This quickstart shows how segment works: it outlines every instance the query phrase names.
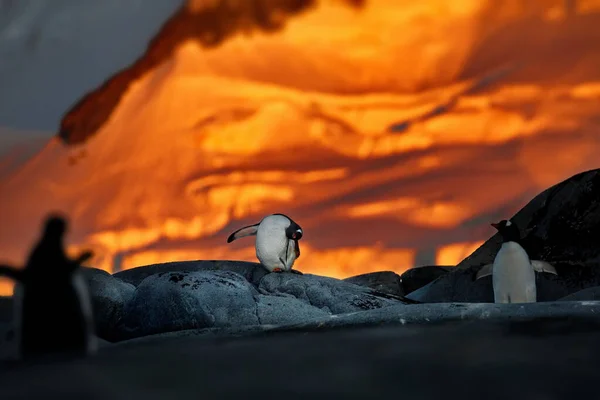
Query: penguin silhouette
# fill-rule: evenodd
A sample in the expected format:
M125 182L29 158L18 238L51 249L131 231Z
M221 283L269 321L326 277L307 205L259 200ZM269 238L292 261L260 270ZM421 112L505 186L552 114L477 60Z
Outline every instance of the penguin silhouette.
M30 358L52 354L73 355L85 355L95 352L97 345L94 331L91 301L87 284L81 270L80 264L89 259L93 254L87 251L82 253L75 259L68 258L64 250L63 238L67 230L66 220L59 215L52 215L46 220L42 235L30 254L23 269L19 269L9 266L0 266L0 275L5 275L16 281L13 298L15 303L15 335L19 341L18 348L21 358Z

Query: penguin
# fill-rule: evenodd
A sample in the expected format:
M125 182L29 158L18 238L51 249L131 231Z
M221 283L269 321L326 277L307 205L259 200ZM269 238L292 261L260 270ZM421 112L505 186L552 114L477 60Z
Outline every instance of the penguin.
M490 224L501 234L503 241L501 247L494 260L492 270L492 276L494 296L495 303L531 303L537 300L535 273L529 257L527 253L520 243L520 234L517 226L509 220L503 220L499 222Z
M256 255L261 264L270 272L290 272L301 274L300 272L292 269L295 262L301 255L298 241L302 238L303 234L302 228L288 216L279 213L269 215L262 219L259 223L241 228L234 232L227 238L227 244L243 237L256 235L256 240L255 245L256 251Z
M19 355L25 359L41 357L49 355L88 355L97 351L97 341L94 331L93 311L87 283L79 265L92 257L92 252L84 252L75 259L68 258L64 250L63 238L67 230L66 220L58 215L52 215L46 220L42 235L30 254L23 269L18 269L7 265L0 266L0 274L8 277L16 281L13 297L15 306L15 336L19 342L18 347Z

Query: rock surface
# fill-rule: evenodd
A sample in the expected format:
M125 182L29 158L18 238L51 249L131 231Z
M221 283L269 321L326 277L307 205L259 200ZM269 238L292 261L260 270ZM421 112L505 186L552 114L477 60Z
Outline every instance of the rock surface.
M576 318L551 320L530 320L475 321L409 326L388 325L363 329L301 330L266 333L234 338L185 336L169 337L114 346L83 362L67 362L48 365L10 365L0 372L0 399L43 399L52 398L75 399L95 398L152 399L184 399L197 397L230 399L263 397L266 392L272 398L299 399L353 399L401 397L411 399L541 399L554 400L587 399L595 391L598 373L597 355L600 350L598 336L600 324ZM265 366L284 372L289 379L270 379L265 377ZM503 383L497 384L500 375Z
M344 281L357 285L371 288L380 292L398 296L402 296L405 294L402 287L401 281L401 277L397 274L391 271L383 271L379 272L375 272L358 275L344 279Z
M600 301L600 286L593 286L595 287L590 287L577 292L571 294L560 299L560 301Z
M453 271L456 267L450 266L419 266L421 267L410 268L401 275L401 283L404 293L407 294L413 292L440 277L445 275L449 272Z
M118 272L113 275L124 281L137 286L146 278L152 275L165 272L183 272L206 271L230 271L235 272L243 276L252 284L257 287L260 281L269 272L258 263L238 261L206 260L199 260L197 261L188 261L164 263L138 267Z
M330 315L327 311L312 306L301 300L291 297L259 295L257 299L257 308L258 322L263 325L292 325L327 317Z
M105 271L93 268L84 268L83 271L89 285L90 295L92 299L92 304L97 335L102 338L109 340L114 340L113 335L118 323L123 316L125 306L133 297L135 286L129 283L124 282Z
M306 274L302 275L287 273L275 273L266 275L260 282L259 289L263 294L285 295L294 297L329 313L336 314L368 310L398 304L398 301L375 296L370 289L332 278Z
M258 324L257 309L255 298L258 294L255 288L239 274L228 271L196 271L194 272L162 272L144 279L135 290L132 300L126 304L123 317L120 323L119 334L121 338L145 336L150 334L194 328L203 328L216 326L249 325Z

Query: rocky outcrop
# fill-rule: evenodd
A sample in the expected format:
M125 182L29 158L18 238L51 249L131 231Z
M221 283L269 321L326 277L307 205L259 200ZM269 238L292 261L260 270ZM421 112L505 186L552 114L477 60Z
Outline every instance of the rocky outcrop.
M399 296L405 295L402 285L401 277L397 274L391 271L382 271L380 272L375 272L363 274L344 279L344 281L357 285L367 287L383 293Z
M542 192L511 218L521 230L523 244L532 259L556 263L570 264L576 267L585 266L597 268L600 264L600 170L590 170L576 175ZM457 266L460 270L472 267L479 267L492 262L501 245L500 234L496 234Z
M600 170L592 170L574 176L548 189L537 196L515 215L511 219L521 229L522 243L531 259L549 262L556 268L557 274L536 273L538 289L538 301L553 301L587 288L600 285L600 202ZM484 302L493 301L493 295L490 276L478 280L474 279L476 273L482 266L492 263L501 245L500 234L495 234L471 255L459 263L456 270L442 276L407 296L416 300L428 302Z
M196 261L171 262L138 267L118 272L114 276L137 287L145 278L159 273L170 272L218 271L231 271L241 275L249 282L258 288L259 281L269 272L258 263L237 261L209 260L200 260Z
M259 295L254 287L239 274L228 271L195 271L193 272L163 272L149 277L142 281L136 289L132 299L126 306L120 325L119 334L121 338L144 336L163 332L219 326L244 325L258 325L255 296Z

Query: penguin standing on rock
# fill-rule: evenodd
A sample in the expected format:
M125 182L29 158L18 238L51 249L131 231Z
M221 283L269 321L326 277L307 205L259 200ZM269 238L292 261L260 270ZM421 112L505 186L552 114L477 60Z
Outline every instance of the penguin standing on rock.
M302 238L303 234L302 228L290 218L283 214L272 214L262 219L259 223L241 228L230 235L227 240L228 243L246 236L256 236L256 240L255 245L257 258L266 269L271 272L290 272L301 274L299 271L292 270L294 263L300 256L300 250L298 241Z
M94 352L97 346L93 323L92 306L87 283L81 271L80 264L92 257L92 252L85 252L75 259L69 259L65 253L63 245L63 238L67 228L66 220L58 216L52 216L47 219L42 236L32 251L24 268L19 269L8 266L0 266L0 275L7 276L16 281L13 298L15 305L15 336L19 341L19 353L24 359L53 354L87 355Z
M503 239L502 245L494 260L492 271L492 277L495 303L529 303L536 302L537 298L536 289L536 280L534 268L527 253L520 243L520 234L517 226L509 220L503 220L498 223L490 224L498 230Z

